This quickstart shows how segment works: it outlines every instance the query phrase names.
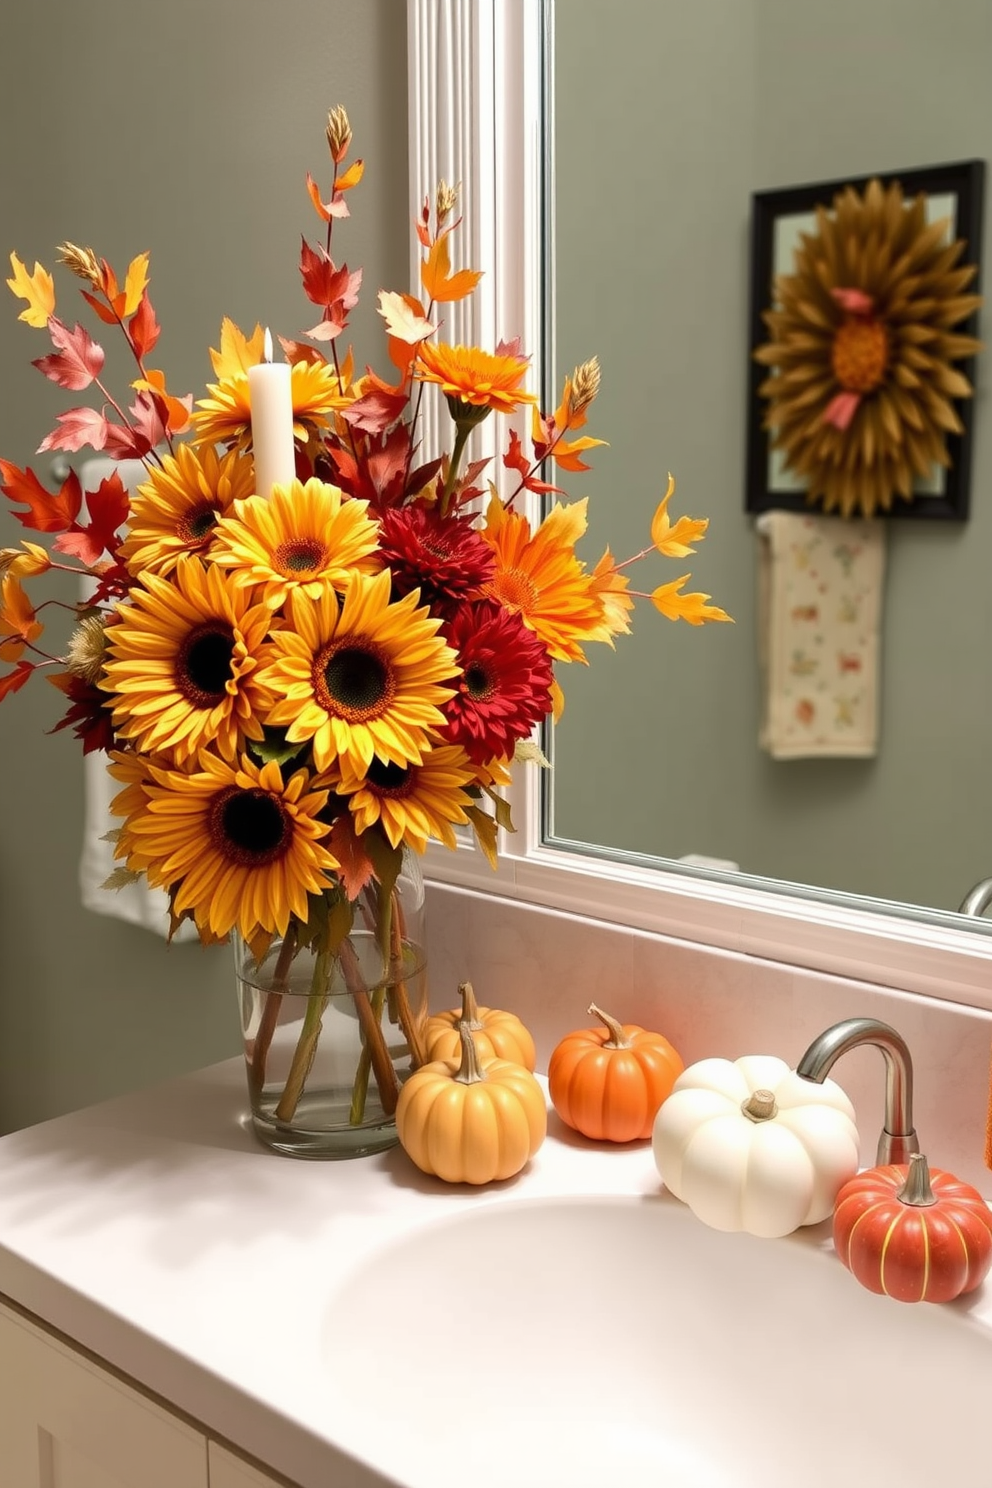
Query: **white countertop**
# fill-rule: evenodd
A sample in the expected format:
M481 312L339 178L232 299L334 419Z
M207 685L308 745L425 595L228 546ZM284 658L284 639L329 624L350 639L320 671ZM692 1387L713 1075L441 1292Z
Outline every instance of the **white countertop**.
M334 1374L348 1363L335 1351L334 1298L376 1251L442 1218L513 1199L602 1195L657 1196L660 1186L649 1143L611 1149L573 1137L552 1113L548 1140L525 1171L515 1179L483 1189L445 1185L420 1175L399 1148L371 1157L330 1162L293 1160L266 1151L246 1126L243 1063L235 1059L189 1076L0 1138L0 1291L169 1402L305 1488L361 1488L395 1481L374 1470L349 1424L347 1401L335 1397ZM968 1303L969 1318L992 1332L992 1279ZM443 1299L417 1297L397 1327L410 1327L418 1316L437 1324ZM830 1248L829 1223L774 1243ZM452 1256L452 1287L460 1276L458 1255ZM391 1388L385 1356L381 1390Z
M0 1292L221 1435L306 1488L326 1488L330 1472L344 1488L391 1482L344 1451L348 1422L336 1419L326 1306L321 1305L377 1247L391 1245L404 1230L507 1196L658 1193L659 1182L648 1143L612 1150L573 1140L552 1114L549 1139L521 1176L483 1189L446 1185L422 1176L399 1148L371 1157L325 1162L290 1159L264 1150L247 1126L244 1063L238 1059L0 1138Z

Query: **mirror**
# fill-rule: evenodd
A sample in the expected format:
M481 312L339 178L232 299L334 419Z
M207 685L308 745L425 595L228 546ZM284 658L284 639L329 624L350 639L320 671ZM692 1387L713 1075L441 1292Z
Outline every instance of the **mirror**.
M611 446L593 451L590 474L569 478L569 497L590 496L586 553L593 562L607 542L620 560L649 544L649 521L670 469L679 482L671 511L711 519L707 539L681 569L655 555L634 567L631 588L644 590L686 571L737 623L699 629L668 623L640 602L632 635L618 639L615 654L565 671L566 709L553 738L545 817L553 845L734 865L745 875L931 911L956 912L973 885L992 874L992 690L986 639L992 632L992 440L989 436L989 352L976 362L971 514L967 522L888 521L881 641L879 741L875 757L775 760L759 748L760 683L756 623L757 537L744 503L748 362L750 193L992 156L992 6L976 0L836 0L828 7L787 0L699 0L692 6L658 5L650 0L591 0L554 9L549 35L554 193L549 268L554 280L555 381L595 353L604 377L587 429ZM978 292L988 292L992 234L987 229Z

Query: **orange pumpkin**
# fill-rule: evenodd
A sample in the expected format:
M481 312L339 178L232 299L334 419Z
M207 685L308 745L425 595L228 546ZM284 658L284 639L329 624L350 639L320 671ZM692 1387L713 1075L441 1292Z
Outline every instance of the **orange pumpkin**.
M461 1054L460 1026L464 1023L472 1034L479 1059L484 1063L495 1058L519 1064L532 1073L536 1066L536 1050L532 1035L516 1015L504 1010L478 1006L471 982L465 982L459 986L462 1008L449 1010L428 1019L426 1027L427 1057L429 1061L459 1059Z
M650 1137L657 1112L684 1068L683 1060L665 1037L635 1025L622 1025L592 1003L587 1011L601 1020L603 1027L574 1031L563 1038L553 1051L548 1070L549 1093L556 1112L567 1125L592 1139L621 1143Z
M854 1176L838 1192L834 1211L833 1242L841 1261L867 1289L902 1302L944 1302L978 1287L992 1264L992 1212L976 1189L943 1170L929 1170L925 1155L913 1154L907 1164L881 1165Z

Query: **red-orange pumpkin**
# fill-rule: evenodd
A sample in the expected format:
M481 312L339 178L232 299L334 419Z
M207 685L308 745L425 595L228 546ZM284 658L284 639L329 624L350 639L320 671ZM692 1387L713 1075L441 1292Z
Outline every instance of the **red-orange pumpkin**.
M552 1053L548 1070L549 1093L556 1112L567 1125L592 1139L621 1143L650 1137L657 1112L684 1068L683 1060L665 1037L636 1025L622 1025L592 1003L587 1011L601 1019L602 1027L572 1031L561 1040Z
M976 1189L943 1170L930 1170L923 1154L914 1154L907 1164L882 1165L862 1172L843 1185L836 1198L833 1222L833 1243L842 1262L865 1288L903 1302L944 1302L978 1287L992 1264L992 1212Z

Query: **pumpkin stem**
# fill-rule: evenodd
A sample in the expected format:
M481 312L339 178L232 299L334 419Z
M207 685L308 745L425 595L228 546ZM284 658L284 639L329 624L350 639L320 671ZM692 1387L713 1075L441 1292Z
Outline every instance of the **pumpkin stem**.
M742 1114L753 1122L758 1123L774 1118L778 1114L778 1109L773 1092L767 1089L756 1089L741 1105Z
M462 1009L460 1022L473 1031L478 1031L484 1028L483 1022L479 1020L477 1004L472 983L467 981L459 985L459 993L462 1003Z
M472 1084L484 1081L486 1077L480 1062L477 1049L470 1028L466 1022L459 1022L458 1028L461 1044L461 1059L459 1067L453 1078L460 1083Z
M938 1202L932 1187L927 1159L922 1153L914 1153L909 1156L906 1179L896 1196L900 1202L913 1207L928 1207Z
M624 1034L622 1027L618 1021L609 1014L603 1011L593 1003L588 1006L587 1012L601 1019L608 1029L611 1037L601 1046L610 1049L623 1049L631 1047L631 1042Z

